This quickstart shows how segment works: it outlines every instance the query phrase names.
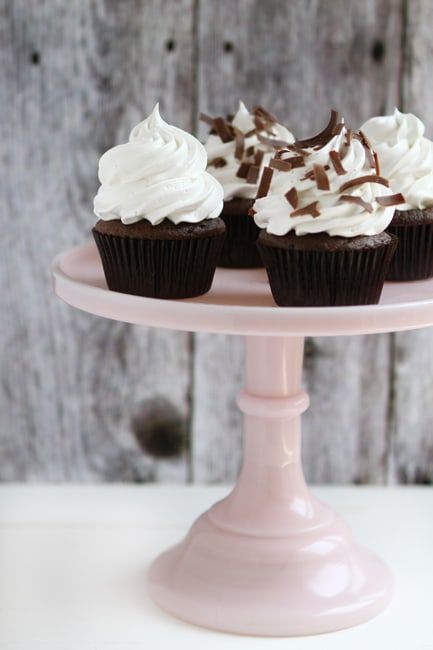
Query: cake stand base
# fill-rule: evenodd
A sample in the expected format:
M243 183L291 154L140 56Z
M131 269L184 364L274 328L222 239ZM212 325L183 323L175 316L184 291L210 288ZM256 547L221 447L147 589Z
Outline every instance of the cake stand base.
M238 403L245 416L244 459L238 482L227 498L219 502L197 520L183 541L157 558L149 571L149 591L155 602L173 615L195 624L221 631L251 635L286 636L323 633L353 626L374 617L384 609L392 597L393 585L391 574L381 561L356 544L346 524L329 508L313 497L305 482L300 461L300 414L308 407L308 396L300 389L303 354L303 339L296 337L246 337L246 390L239 395Z

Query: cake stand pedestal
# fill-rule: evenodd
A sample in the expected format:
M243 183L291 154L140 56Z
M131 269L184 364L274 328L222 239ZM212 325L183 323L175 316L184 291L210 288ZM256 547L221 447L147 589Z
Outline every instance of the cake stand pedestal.
M218 269L211 292L199 298L179 301L161 301L107 291L96 247L90 243L57 256L53 266L56 293L68 303L95 314L132 323L186 330L243 334L246 338L246 386L238 397L238 404L244 415L244 458L238 482L227 497L213 506L195 522L184 540L158 557L149 571L149 590L154 601L170 613L192 623L218 630L251 635L284 636L322 633L356 625L373 617L383 610L392 597L393 583L389 570L379 559L357 544L345 523L327 506L313 497L304 480L300 457L300 414L308 408L309 398L301 389L304 336L354 334L403 330L433 324L433 281L386 285L380 305L327 308L279 308L273 303L264 271Z

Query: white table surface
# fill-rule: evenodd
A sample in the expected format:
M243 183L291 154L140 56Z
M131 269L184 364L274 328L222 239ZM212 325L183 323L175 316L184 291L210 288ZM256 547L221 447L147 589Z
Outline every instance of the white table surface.
M0 650L197 650L232 649L271 650L283 648L334 650L371 650L386 648L394 650L433 650L433 488L326 487L314 489L316 494L335 508L349 523L358 539L388 562L396 576L397 590L393 603L381 616L356 628L320 636L285 639L267 639L215 633L188 625L158 610L147 597L145 583L146 569L155 555L182 537L195 517L216 500L227 493L226 487L98 486L2 486L0 492Z

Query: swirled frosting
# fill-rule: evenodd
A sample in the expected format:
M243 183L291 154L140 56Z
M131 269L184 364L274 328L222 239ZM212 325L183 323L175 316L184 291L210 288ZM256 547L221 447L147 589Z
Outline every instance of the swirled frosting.
M422 209L433 205L433 142L424 137L424 125L419 118L412 114L403 114L396 107L392 115L371 118L362 127L362 131L368 138L377 152L379 157L382 173L389 179L391 188L395 191L403 193L407 202L398 209Z
M206 219L216 218L223 208L223 189L214 177L206 172L207 156L203 145L189 133L168 124L160 117L158 103L148 118L133 128L127 143L116 146L104 153L99 162L99 178L101 185L94 201L94 212L102 220L120 219L125 226L144 219L156 226L166 218L176 224L183 222L196 223Z
M281 150L270 164L274 169L268 195L256 200L253 207L256 225L272 234L284 235L293 230L298 235L324 232L332 236L354 237L360 235L371 236L384 231L391 221L395 208L385 204L401 201L402 197L392 198L387 180L378 176L374 154L367 142L360 134L354 133L341 122L337 122L337 113L333 112L330 123L321 134L303 141L297 141L295 147Z
M271 140L277 140L289 143L294 142L294 137L287 128L274 120L264 122L263 124L266 128L257 127L257 115L249 112L244 103L240 101L238 110L232 120L230 125L244 135L249 134L245 137L242 156L236 157L236 139L224 142L218 134L210 134L205 144L209 162L208 171L222 184L224 191L224 200L228 201L234 198L255 198L257 190L257 180L252 181L238 175L240 166L242 162L254 164L254 155L259 151L264 154L258 165L260 172L269 161L275 150L271 145L259 140L260 137Z

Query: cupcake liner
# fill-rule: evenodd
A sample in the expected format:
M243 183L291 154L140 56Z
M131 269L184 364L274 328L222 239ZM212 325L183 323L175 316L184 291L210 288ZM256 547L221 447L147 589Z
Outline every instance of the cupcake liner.
M379 301L390 260L397 244L395 237L389 242L378 246L343 250L301 250L292 248L288 249L265 245L259 240L257 244L264 262L275 302L281 306L327 306L373 304Z
M226 238L222 250L218 265L222 267L233 268L255 268L263 266L263 263L258 252L255 244L259 234L260 230L252 217L248 216L248 210L252 205L254 201L244 200L239 200L239 206L240 210L236 212L236 198L235 200L226 203L220 216L223 220L226 226Z
M210 289L224 238L224 233L206 237L175 239L144 239L108 235L99 233L94 228L93 233L101 258L108 287L113 291L149 297L165 299L188 298L204 294Z
M398 245L387 274L387 280L394 281L412 281L425 279L433 277L433 223L425 223L423 224L395 226L391 225L388 227L387 232L394 235L398 238Z

